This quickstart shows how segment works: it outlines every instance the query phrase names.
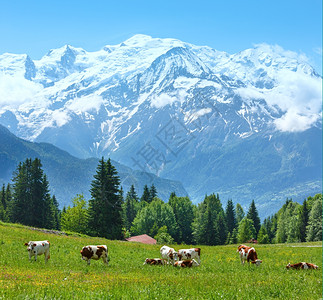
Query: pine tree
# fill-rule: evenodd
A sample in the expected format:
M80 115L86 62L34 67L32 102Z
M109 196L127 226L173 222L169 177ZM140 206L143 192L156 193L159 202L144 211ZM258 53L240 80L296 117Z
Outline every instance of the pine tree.
M151 200L150 193L150 192L147 185L145 185L144 188L143 193L141 198L141 202L145 202L150 203L150 198Z
M192 243L192 225L194 218L193 205L191 201L188 197L178 197L174 196L170 198L168 204L172 207L178 227L178 229L174 238L177 243L183 242L187 244Z
M154 185L153 183L149 190L149 195L150 197L149 202L152 202L155 197L157 197L157 190L155 186Z
M224 213L219 197L219 195L213 194L209 196L206 196L203 202L198 205L198 211L193 223L193 233L194 239L198 244L214 245L219 244L222 239L219 235L219 225L216 226L217 217L220 213ZM221 230L225 230L224 226ZM223 242L225 242L225 238Z
M261 224L257 209L256 208L254 200L252 200L252 201L247 214L247 218L253 221L253 224L256 231L256 236L253 238L257 238L257 235L260 229L261 225Z
M301 242L305 242L306 240L306 228L308 224L309 212L307 206L307 202L308 201L304 200L303 205L300 207L298 215L298 223L299 239Z
M236 228L237 224L236 220L236 216L234 206L232 200L228 200L226 208L225 216L226 218L227 229L229 233L232 233L233 229Z
M40 227L47 227L49 223L50 213L51 208L50 203L49 185L47 178L42 169L42 165L40 160L37 158L34 160L28 159L23 163L19 163L17 169L14 173L13 182L13 197L12 204L10 208L10 217L11 221L20 223L31 226Z
M120 239L123 237L122 226L122 203L119 194L119 183L120 185L119 177L115 168L111 163L110 159L105 163L103 156L98 165L97 171L91 184L91 199L89 202L89 225L90 233L93 235L104 237L111 239Z
M134 186L132 185L126 196L126 198L123 205L124 218L124 222L125 228L129 231L132 225L132 223L136 216L138 211L139 206L138 203L138 199Z
M224 245L226 241L227 237L227 226L225 216L223 211L222 211L218 213L215 223L216 239L216 245Z
M59 204L54 194L52 198L53 211L52 214L53 212L54 229L60 229L60 213L61 213L59 208Z

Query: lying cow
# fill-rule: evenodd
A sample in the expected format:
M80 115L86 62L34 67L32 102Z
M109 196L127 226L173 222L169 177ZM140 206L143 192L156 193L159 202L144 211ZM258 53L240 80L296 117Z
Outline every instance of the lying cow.
M173 266L174 264L174 263L177 258L177 253L174 249L169 247L165 245L164 246L160 248L160 251L162 259L166 259L168 261L168 265L170 262Z
M292 268L295 269L318 269L318 266L314 264L311 263L301 262L300 263L292 264L289 263L286 267L288 269Z
M35 261L37 260L37 256L40 255L44 254L45 258L45 262L47 262L50 257L50 242L48 241L28 241L30 242L23 244L28 247L27 248L29 255L29 261L33 255L35 257Z
M180 260L176 262L175 262L174 266L177 267L187 268L194 267L198 267L200 264L194 259L190 260Z
M237 252L239 252L241 263L244 264L246 260L247 261L249 265L249 262L258 266L262 263L262 260L260 260L257 258L257 254L254 248L253 247L249 247L244 245L240 245L238 248Z
M162 259L156 258L152 259L146 258L145 263L144 261L144 266L145 264L152 265L164 265L164 260Z
M106 245L99 245L97 246L90 245L83 247L81 251L80 252L82 256L82 259L87 261L87 264L90 265L90 259L99 260L101 257L105 264L106 263L108 266L108 249Z
M199 264L200 264L201 261L200 260L201 249L199 248L192 248L190 249L180 249L178 252L178 260L180 260L184 259L185 260L189 260L196 259Z

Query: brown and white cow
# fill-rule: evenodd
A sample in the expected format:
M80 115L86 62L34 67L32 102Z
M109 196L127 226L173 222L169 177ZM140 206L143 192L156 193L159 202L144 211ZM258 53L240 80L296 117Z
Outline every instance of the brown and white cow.
M28 241L30 242L23 244L28 247L27 248L29 255L29 261L33 255L35 257L35 261L37 260L37 256L40 255L44 254L45 258L45 262L47 262L50 257L50 242L46 240L47 241Z
M249 265L249 262L258 266L262 263L262 260L259 260L257 256L257 254L255 248L246 246L247 245L239 245L237 252L239 252L241 263L244 264L246 260L247 261Z
M84 247L83 247L81 251L80 252L82 256L82 259L87 261L87 264L90 265L90 259L99 260L101 257L105 264L106 263L108 266L108 249L106 245L89 245Z
M198 267L200 264L194 259L190 260L180 260L176 262L175 262L174 266L177 267L187 268L194 267Z
M152 259L146 258L146 261L145 259L144 266L145 264L152 265L164 265L165 263L163 259L156 258Z
M180 249L178 252L178 260L189 260L196 259L199 264L201 263L200 259L201 249L199 248L191 248L189 249Z
M164 246L160 248L160 251L162 259L166 259L168 261L168 265L170 262L173 266L174 264L174 263L177 258L177 253L174 248L171 248L165 245Z
M286 267L288 269L292 268L295 269L318 269L318 266L314 264L311 263L301 262L300 263L292 264L289 263Z

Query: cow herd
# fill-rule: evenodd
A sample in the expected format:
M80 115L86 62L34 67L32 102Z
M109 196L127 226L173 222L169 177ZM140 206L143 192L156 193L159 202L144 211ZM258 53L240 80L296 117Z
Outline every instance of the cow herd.
M151 259L147 258L144 263L144 264L155 265L163 265L170 264L176 267L196 267L200 265L201 261L200 262L200 257L201 249L199 248L181 249L177 251L176 252L174 248L172 248L165 245L164 246L160 248L160 253L162 258L157 258Z
M201 262L200 258L201 254L201 249L199 248L181 249L176 252L174 248L164 245L160 250L161 258L156 258L152 259L146 258L144 264L153 265L171 265L184 268L196 267L200 266ZM80 252L83 260L87 261L89 266L91 259L96 260L102 259L104 263L108 265L108 249L106 245L89 245L82 248ZM29 261L34 256L36 262L38 255L44 254L46 263L50 257L50 242L46 240L47 241L30 241L26 244L29 255ZM239 253L241 264L250 263L259 266L262 262L262 260L258 259L256 251L254 247L249 247L245 245L239 245L237 251ZM301 263L289 264L285 267L288 269L292 268L297 269L318 269L318 266L312 263L300 262Z

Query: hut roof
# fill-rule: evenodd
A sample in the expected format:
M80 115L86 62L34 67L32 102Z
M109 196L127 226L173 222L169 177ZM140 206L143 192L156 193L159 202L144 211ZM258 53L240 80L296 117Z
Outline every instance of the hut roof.
M142 235L135 236L128 238L125 239L128 241L133 242L137 242L147 244L155 244L158 242L153 238L151 237L146 234L144 234Z

